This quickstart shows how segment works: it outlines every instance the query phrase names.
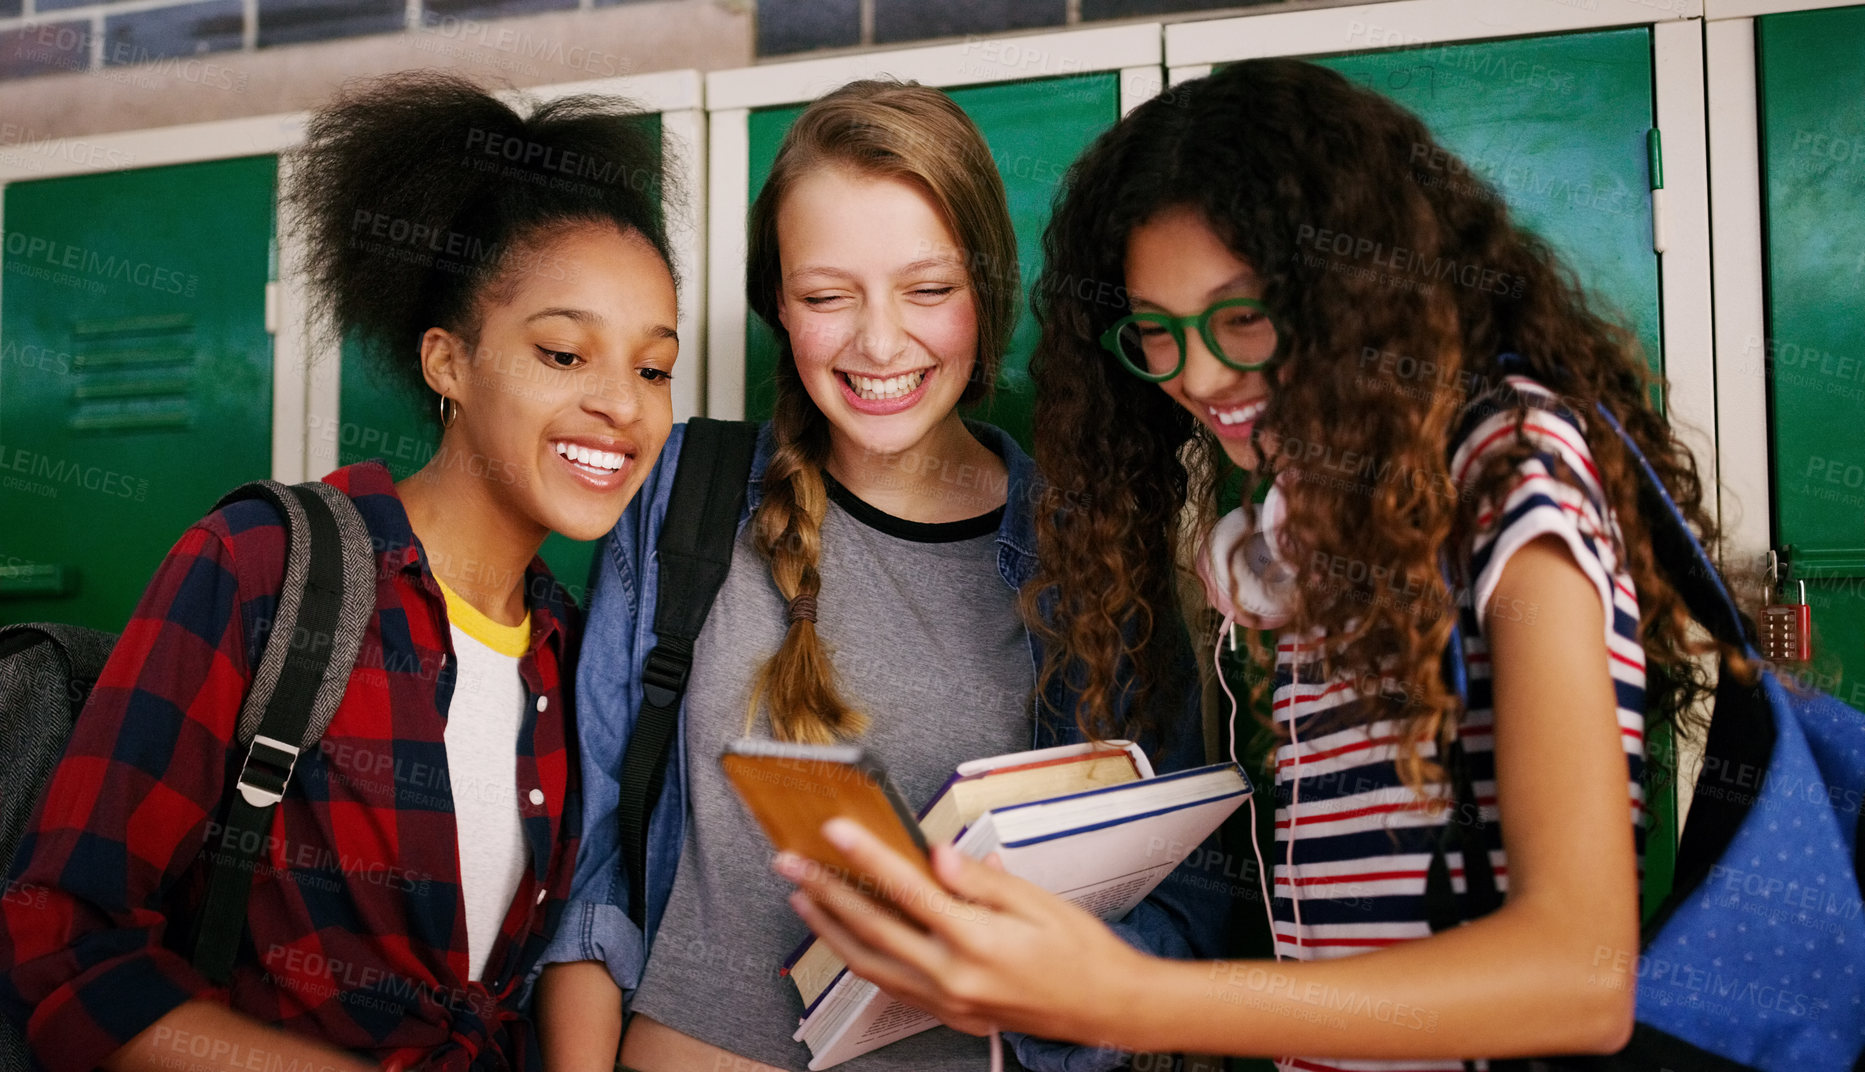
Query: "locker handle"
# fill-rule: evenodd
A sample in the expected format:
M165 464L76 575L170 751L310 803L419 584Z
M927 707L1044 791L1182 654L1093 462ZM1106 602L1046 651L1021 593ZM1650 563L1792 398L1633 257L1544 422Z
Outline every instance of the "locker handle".
M77 568L60 564L35 563L0 566L0 600L64 597L76 594L78 574Z
M1653 127L1648 130L1647 141L1648 167L1652 216L1652 247L1654 253L1663 254L1667 248L1665 202L1661 138L1660 128Z

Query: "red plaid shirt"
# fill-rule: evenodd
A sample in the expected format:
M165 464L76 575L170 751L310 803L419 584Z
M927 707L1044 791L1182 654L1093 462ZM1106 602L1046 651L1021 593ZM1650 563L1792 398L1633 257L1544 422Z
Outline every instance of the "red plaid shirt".
M374 540L379 570L376 606L346 693L318 749L300 757L253 881L246 938L229 987L215 988L180 954L206 890L203 849L216 846L224 803L245 754L233 741L237 716L283 580L284 527L270 505L247 501L216 512L188 530L157 571L81 717L16 859L17 873L0 908L0 1007L20 1019L38 1059L51 1069L88 1070L168 1012L191 998L222 1001L259 1020L373 1057L436 1069L535 1069L540 1063L517 999L570 890L578 826L565 669L570 644L567 602L540 562L526 576L533 640L520 665L528 704L514 759L529 862L481 981L468 980L468 942L445 731L455 666L445 605L385 468L364 462L325 478L354 499Z

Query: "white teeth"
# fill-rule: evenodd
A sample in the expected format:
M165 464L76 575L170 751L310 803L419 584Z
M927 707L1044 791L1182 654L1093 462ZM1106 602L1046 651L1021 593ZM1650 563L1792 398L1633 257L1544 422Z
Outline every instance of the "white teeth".
M884 379L848 374L847 379L857 395L865 400L880 401L903 397L917 389L928 371L923 369L915 372Z
M554 442L552 446L555 452L572 462L590 470L606 474L618 471L626 464L626 455L618 452L605 451L565 442Z
M1230 426L1253 420L1267 408L1267 400L1258 401L1228 410L1220 410L1214 407L1207 407L1209 414L1221 425Z

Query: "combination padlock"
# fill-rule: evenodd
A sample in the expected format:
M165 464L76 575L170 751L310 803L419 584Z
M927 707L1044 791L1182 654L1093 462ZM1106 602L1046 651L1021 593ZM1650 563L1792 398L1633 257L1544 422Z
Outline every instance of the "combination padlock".
M1763 608L1760 623L1760 637L1763 656L1771 662L1805 662L1812 658L1811 633L1811 611L1805 597L1805 580L1798 582L1798 603L1771 603Z

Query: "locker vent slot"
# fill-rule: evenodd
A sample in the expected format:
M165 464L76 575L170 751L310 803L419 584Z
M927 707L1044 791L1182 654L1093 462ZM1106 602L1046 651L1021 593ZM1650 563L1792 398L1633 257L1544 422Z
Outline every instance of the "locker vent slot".
M67 426L71 431L95 433L127 433L188 428L194 421L193 391L198 371L198 355L193 345L194 318L188 313L81 321L73 326L73 348L79 351L74 362L75 377Z
M95 339L128 335L164 335L190 332L193 327L193 316L186 313L120 317L77 321L71 330L75 340Z
M189 400L184 397L171 399L139 399L115 402L82 403L71 416L68 425L74 431L93 432L142 431L188 427L192 423L193 407Z
M111 369L132 366L168 365L192 362L195 353L190 349L174 348L157 349L117 349L101 351L89 351L76 355L74 365L79 370Z
M140 373L133 376L101 377L88 378L76 387L75 396L79 401L106 398L131 398L155 395L185 395L192 387L193 377L188 370L156 375Z

